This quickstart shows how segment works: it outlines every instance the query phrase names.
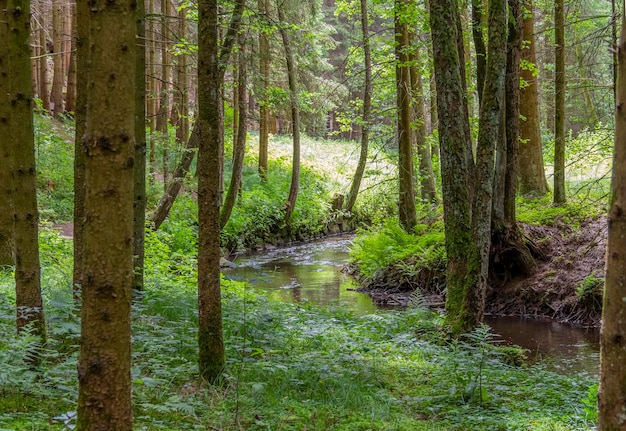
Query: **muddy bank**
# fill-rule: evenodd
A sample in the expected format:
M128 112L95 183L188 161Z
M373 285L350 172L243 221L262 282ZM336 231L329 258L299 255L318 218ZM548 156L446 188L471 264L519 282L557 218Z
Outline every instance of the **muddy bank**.
M605 216L599 218L586 220L575 228L559 219L551 226L521 225L525 233L539 247L543 258L536 260L536 270L529 276L507 275L505 280L492 273L491 285L487 294L486 314L496 316L512 316L545 318L592 327L598 327L601 319L601 302L607 229L607 221ZM445 301L445 268L441 267L408 275L402 270L403 264L381 271L358 290L369 294L376 304L386 306L406 306L411 303L416 303L436 309L443 309Z

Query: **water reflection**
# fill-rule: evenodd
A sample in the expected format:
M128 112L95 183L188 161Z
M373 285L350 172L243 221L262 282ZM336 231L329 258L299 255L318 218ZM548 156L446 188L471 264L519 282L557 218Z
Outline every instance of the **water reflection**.
M234 261L237 267L225 271L225 278L246 281L258 288L266 290L268 297L287 302L296 302L309 301L324 305L340 302L357 313L366 314L376 311L376 307L372 303L368 295L352 291L356 286L352 279L341 272L342 267L348 262L348 249L352 236L336 236L322 241L275 249L238 257Z
M597 376L599 364L599 332L595 329L589 329L551 321L510 317L488 317L485 322L492 327L494 332L500 335L506 343L518 345L529 350L532 360L541 361L555 371L563 373L582 372Z

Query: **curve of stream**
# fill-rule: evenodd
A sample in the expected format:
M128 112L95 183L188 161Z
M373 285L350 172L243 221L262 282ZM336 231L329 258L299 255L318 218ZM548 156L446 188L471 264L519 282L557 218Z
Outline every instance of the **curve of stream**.
M368 295L352 290L357 287L352 278L340 272L349 259L348 249L353 236L333 236L320 241L266 250L236 257L234 261L236 267L225 270L225 277L234 280L246 281L257 288L265 290L269 297L285 302L313 302L323 305L338 303L358 314L368 314L380 311L372 302ZM545 363L548 368L561 373L577 372L597 375L599 360L599 336L598 331L550 321L512 317L487 317L486 322L506 343L518 345L530 351L530 358Z

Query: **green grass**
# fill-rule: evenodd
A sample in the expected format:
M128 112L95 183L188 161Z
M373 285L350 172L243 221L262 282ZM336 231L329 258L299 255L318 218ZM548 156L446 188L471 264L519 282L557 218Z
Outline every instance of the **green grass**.
M177 246L172 234L148 234L145 292L134 305L132 369L135 429L156 430L212 429L237 430L584 430L594 426L588 418L587 394L593 382L586 377L563 377L539 367L511 367L502 362L500 352L488 343L492 335L483 327L461 341L451 342L442 334L440 317L419 309L355 316L338 305L324 308L313 305L295 305L272 301L246 285L229 281L223 283L224 323L227 352L226 378L222 387L207 387L198 381L196 361L196 324L195 257ZM65 418L71 426L77 395L76 365L78 349L79 325L71 300L71 249L68 241L47 230L42 237L43 281L49 336L45 360L38 370L29 369L21 359L33 339L14 335L14 296L10 271L0 273L0 330L6 335L0 342L0 429L63 430Z

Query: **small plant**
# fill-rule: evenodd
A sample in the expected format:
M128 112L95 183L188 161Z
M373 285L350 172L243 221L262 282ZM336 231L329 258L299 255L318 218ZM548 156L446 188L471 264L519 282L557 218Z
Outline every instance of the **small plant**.
M601 310L604 287L604 279L594 276L595 272L594 272L581 281L576 288L575 293L578 298L578 301L586 307L591 310L597 311Z

